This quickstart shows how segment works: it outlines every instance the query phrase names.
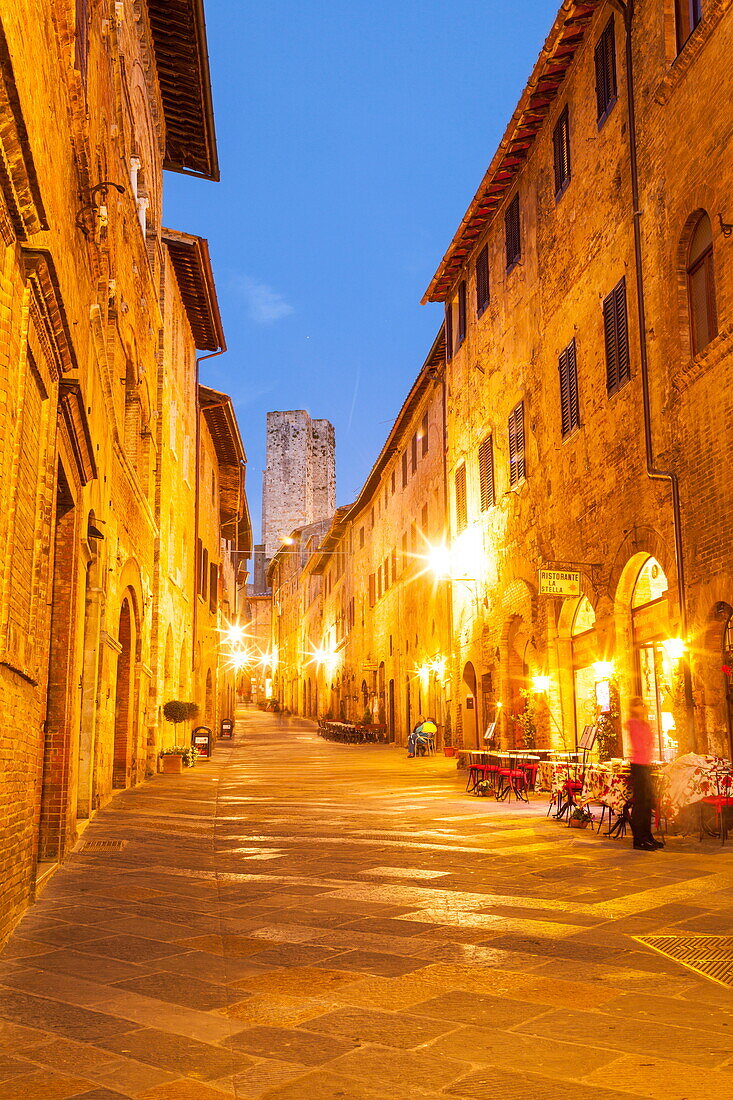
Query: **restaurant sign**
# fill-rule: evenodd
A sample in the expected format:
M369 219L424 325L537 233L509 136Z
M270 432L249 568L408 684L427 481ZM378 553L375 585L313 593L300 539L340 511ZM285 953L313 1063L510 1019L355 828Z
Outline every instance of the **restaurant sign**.
M581 571L565 569L539 569L539 594L558 596L576 597L581 595Z

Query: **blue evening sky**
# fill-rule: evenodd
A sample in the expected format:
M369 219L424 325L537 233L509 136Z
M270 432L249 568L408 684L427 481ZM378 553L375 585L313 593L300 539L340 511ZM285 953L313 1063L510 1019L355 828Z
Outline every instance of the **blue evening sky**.
M167 173L166 225L208 238L229 351L201 368L203 382L232 394L248 457L248 496L258 539L267 410L301 408L332 421L336 428L338 504L348 503L357 495L442 320L442 306L419 301L488 165L552 23L559 0L463 0L458 4L437 0L205 0L222 181L218 185Z

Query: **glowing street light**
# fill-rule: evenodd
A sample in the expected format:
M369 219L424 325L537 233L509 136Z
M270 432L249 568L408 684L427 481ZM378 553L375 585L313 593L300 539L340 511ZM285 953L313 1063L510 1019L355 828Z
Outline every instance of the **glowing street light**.
M611 678L614 670L614 666L612 661L596 661L593 666L596 677L600 680L607 680Z
M662 643L665 652L671 661L679 661L683 656L686 649L686 644L683 638L678 637L665 640Z
M549 690L551 683L551 678L546 675L535 675L532 679L534 690L536 694L544 694Z

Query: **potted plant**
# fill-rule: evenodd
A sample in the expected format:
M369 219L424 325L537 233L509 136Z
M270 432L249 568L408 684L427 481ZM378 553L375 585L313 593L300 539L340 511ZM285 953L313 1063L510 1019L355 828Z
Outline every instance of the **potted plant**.
M593 816L586 806L582 806L576 805L572 811L569 818L569 826L573 828L580 828L585 829L593 820Z
M619 745L620 721L619 693L615 684L611 684L609 692L609 709L598 716L596 723L596 744L600 761L603 762L616 756Z
M476 786L476 791L478 795L485 796L489 795L491 793L492 789L491 785L489 781L485 779L480 780Z
M194 766L197 754L193 746L177 745L170 748L161 750L159 754L162 772L168 774L181 774L183 766L190 767Z

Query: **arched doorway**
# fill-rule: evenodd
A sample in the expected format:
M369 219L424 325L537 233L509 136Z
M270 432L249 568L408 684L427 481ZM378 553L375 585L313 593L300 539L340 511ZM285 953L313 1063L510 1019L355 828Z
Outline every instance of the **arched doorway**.
M643 698L655 739L655 750L660 760L672 760L678 753L677 712L684 699L679 664L680 653L676 652L670 638L667 576L656 558L648 556L638 570L631 594L631 616L638 694Z
M464 688L463 725L464 746L469 748L478 747L478 726L476 700L477 679L474 665L469 660L464 667L462 680Z
M131 597L129 593L122 599L118 630L118 642L120 649L117 662L113 765L113 788L124 789L130 784L130 774L131 750L135 742L134 671L134 657L136 645L136 632Z

